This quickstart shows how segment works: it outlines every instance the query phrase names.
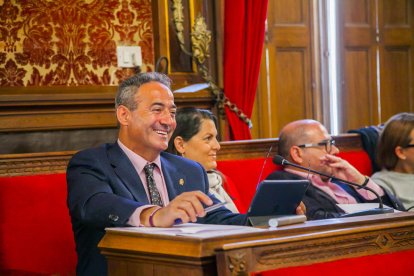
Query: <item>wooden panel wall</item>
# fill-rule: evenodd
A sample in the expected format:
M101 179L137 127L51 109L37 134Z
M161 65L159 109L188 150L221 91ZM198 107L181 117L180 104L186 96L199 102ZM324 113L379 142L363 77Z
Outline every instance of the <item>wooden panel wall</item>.
M0 154L23 153L33 153L47 151L64 151L77 150L97 145L101 143L114 141L117 136L117 127L114 109L114 97L118 87L106 85L91 85L75 86L66 86L7 87L0 88ZM155 0L151 2L153 23L153 30L143 33L150 42L154 32L154 53L152 53L152 42L150 48L151 54L142 58L149 57L157 59L162 56L167 56L169 63L168 72L173 81L173 90L202 81L192 60L182 52L178 44L172 17L172 10L173 0ZM186 41L189 51L189 33L194 21L194 15L200 14L205 16L210 30L212 30L214 15L214 3L210 1L182 0ZM205 90L195 93L175 93L175 100L178 107L191 106L208 109L216 113L214 99L209 91ZM210 59L215 61L215 48L213 44L210 49ZM212 65L217 63L208 61L213 76L216 71ZM133 74L133 70L128 70L123 77ZM149 24L152 28L150 20L145 20L145 28ZM146 1L146 6L145 12L151 12ZM149 71L154 68L143 67ZM155 60L150 61L155 65Z
M399 0L395 1L387 0L348 0L346 1L338 1L338 12L341 19L340 24L340 38L341 58L340 62L342 71L341 78L342 82L341 93L341 130L344 131L385 122L392 115L399 112L414 112L414 93L413 89L414 71L413 55L414 51L414 0Z
M259 92L257 96L253 120L253 137L277 137L280 130L287 123L294 120L314 117L315 113L313 109L316 100L312 86L313 79L312 42L312 2L308 0L275 0L269 2L267 19L268 27L259 86ZM266 71L266 64L268 64L268 75L262 74Z
M93 86L89 87L24 87L4 88L0 90L0 153L28 153L48 151L58 151L77 150L97 145L101 143L114 141L117 136L117 127L114 106L114 99L117 87L113 86ZM196 93L175 93L175 101L178 107L193 106L208 109L213 109L214 101L209 91L204 90Z
M376 59L375 36L375 17L373 13L375 10L374 2L369 0L351 0L349 1L339 1L339 12L342 17L341 29L339 37L342 37L342 100L341 109L342 125L342 129L358 128L365 124L374 124L373 116L377 116L374 104L376 100Z
M382 5L379 8L380 19L379 23L380 27L380 53L382 53L380 70L381 70L381 82L380 96L381 100L380 121L384 122L391 116L396 113L406 111L414 112L414 0L403 0L389 1L381 1Z
M23 175L47 174L58 173L64 173L70 158L77 152L75 151L45 152L39 153L5 154L0 154L0 177ZM278 138L270 139L258 139L239 141L227 141L221 142L221 149L218 158L219 161L257 158L266 157L270 147L272 147L271 157L277 153L278 143ZM362 142L359 134L341 134L343 135L333 137L342 152L353 151L358 151L362 150Z

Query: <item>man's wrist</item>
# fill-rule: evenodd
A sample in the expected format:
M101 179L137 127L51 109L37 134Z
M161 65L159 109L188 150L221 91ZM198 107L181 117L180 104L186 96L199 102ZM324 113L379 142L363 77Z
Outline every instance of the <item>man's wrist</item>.
M158 208L154 208L155 210L151 212L151 214L149 216L148 223L149 221L149 226L152 227L156 227L154 223L154 217L157 212L162 208L160 207Z
M149 208L144 209L141 214L140 219L142 226L149 227L151 226L149 220L151 215L153 217L156 211L157 211L162 208L159 206L151 206L150 204ZM152 219L153 221L153 218Z
M368 176L363 176L365 177L364 182L360 185L359 189L365 187L368 183L370 179Z

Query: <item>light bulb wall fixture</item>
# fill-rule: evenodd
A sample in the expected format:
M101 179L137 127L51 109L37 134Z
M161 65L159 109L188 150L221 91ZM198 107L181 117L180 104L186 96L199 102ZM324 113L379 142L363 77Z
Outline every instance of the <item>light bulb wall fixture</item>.
M187 55L191 56L197 65L198 71L203 79L207 82L210 89L215 97L220 114L224 116L224 107L226 106L251 128L252 126L252 121L244 112L228 99L224 92L214 81L209 72L205 62L209 57L209 47L211 40L211 31L207 30L207 25L204 18L200 14L196 18L191 33L191 42L192 52L185 48L184 29L184 17L182 1L180 0L173 0L173 20L178 40L182 51Z

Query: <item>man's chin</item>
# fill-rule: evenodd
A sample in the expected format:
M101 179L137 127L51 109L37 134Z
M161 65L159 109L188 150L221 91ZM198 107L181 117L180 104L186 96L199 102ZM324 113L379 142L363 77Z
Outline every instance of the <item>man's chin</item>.
M160 151L164 151L168 149L168 143L162 143L158 145L158 147Z

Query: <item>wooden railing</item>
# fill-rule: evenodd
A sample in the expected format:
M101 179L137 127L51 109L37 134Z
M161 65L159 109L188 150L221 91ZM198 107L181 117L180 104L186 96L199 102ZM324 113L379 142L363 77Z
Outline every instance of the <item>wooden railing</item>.
M0 176L30 175L43 174L64 173L69 160L76 151L64 151L62 152L47 152L39 153L17 154L0 154ZM238 141L229 141L221 142L221 149L219 153L218 160L231 160L255 158L265 156L272 146L271 154L273 155L277 153L278 139L274 139L262 139ZM362 149L361 140L359 134L342 134L344 135L335 136L336 144L342 151L356 151Z

